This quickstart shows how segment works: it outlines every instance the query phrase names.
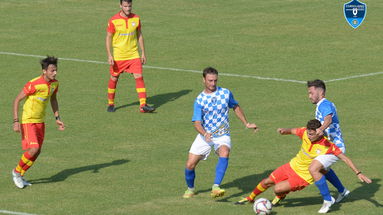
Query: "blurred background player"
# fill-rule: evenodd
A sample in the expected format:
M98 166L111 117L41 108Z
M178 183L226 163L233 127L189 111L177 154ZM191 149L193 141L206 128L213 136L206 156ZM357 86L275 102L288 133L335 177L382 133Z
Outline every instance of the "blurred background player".
M119 12L109 19L106 38L106 47L108 58L108 62L110 65L110 79L108 85L108 105L107 112L115 112L114 101L117 83L120 75L122 72L132 73L136 83L136 90L138 95L140 106L140 113L154 112L155 108L147 105L146 100L147 98L145 85L142 73L142 64L146 64L146 60L143 35L141 31L141 26L140 17L132 12L132 0L120 0L120 5L121 11ZM141 49L141 59L138 49L138 43ZM112 46L113 48L113 56L112 53Z
M370 179L364 175L358 170L350 159L344 155L340 149L321 134L319 134L315 131L321 126L321 122L315 119L308 122L306 128L280 128L277 130L281 135L292 134L296 135L302 139L301 148L296 156L289 162L279 167L270 174L270 176L262 180L248 197L242 199L234 204L242 205L254 201L255 197L262 193L270 187L275 185L274 190L276 197L272 202L273 205L279 204L280 200L285 198L285 197L289 192L301 190L314 182L318 186L317 176L313 178L308 169L313 159L319 155L330 154L336 156L345 162L355 173L361 182L371 183ZM328 192L332 201L328 202L324 201L319 213L327 213L331 206L335 201Z
M257 126L254 124L247 121L245 116L237 101L234 98L232 93L228 89L217 87L218 75L218 71L211 67L203 69L203 76L204 90L197 97L194 103L194 111L192 119L194 126L198 133L190 149L185 170L185 178L188 188L184 193L183 198L190 198L194 196L195 192L194 184L195 176L195 168L200 160L206 160L210 153L213 146L216 153L219 157L216 169L216 174L213 186L212 187L211 195L213 198L223 196L226 190L220 188L220 185L224 177L228 164L231 143L229 123L229 109L232 108L236 115L247 128L256 130Z
M58 58L48 56L48 57L40 61L42 68L42 75L29 81L14 100L13 110L14 116L13 125L13 129L16 133L21 131L22 139L22 149L25 150L16 168L12 170L13 181L18 188L22 188L25 186L30 186L31 184L23 178L25 173L34 163L41 151L41 148L44 140L45 128L44 120L46 107L50 100L51 105L59 130L64 130L64 124L61 120L59 114L59 108L56 95L58 90L59 83L56 79ZM19 104L21 100L26 99L23 107L22 120L20 126L18 115Z
M309 98L312 103L316 105L315 118L321 122L321 127L317 129L317 134L324 134L332 142L345 154L345 146L341 131L340 124L338 117L336 108L334 104L325 98L326 88L325 83L321 80L317 79L312 81L308 81L307 84ZM349 195L350 191L344 187L340 180L335 173L330 167L333 164L339 159L335 156L330 154L328 155L321 155L317 157L311 164L309 169L312 175L319 175L324 174L324 177L321 177L318 183L320 184L319 188L321 192L327 193L328 187L326 181L327 180L336 187L339 193L336 202L339 202L347 196ZM326 201L331 201L330 195L326 195L325 198Z

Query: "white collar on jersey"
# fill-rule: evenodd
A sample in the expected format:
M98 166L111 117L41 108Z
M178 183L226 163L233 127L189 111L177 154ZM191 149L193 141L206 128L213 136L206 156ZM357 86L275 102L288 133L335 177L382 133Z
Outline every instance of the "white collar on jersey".
M315 105L319 106L326 98L323 98Z

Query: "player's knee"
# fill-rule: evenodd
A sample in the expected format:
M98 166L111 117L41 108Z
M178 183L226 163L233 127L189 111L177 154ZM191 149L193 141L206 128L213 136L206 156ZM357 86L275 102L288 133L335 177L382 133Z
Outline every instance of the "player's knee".
M287 192L287 190L283 187L279 186L275 186L274 189L274 193L277 195L281 195Z
M41 149L39 148L31 148L28 150L28 154L33 157L35 157L39 155L41 151Z
M230 152L230 148L226 146L221 146L219 149L219 156L222 157L227 157L225 158L229 157Z
M110 76L110 79L113 81L117 81L119 77L120 76Z
M187 169L191 170L195 169L196 165L196 163L188 161L187 160L186 167Z
M268 177L264 179L263 178L262 184L263 182L263 185L269 188L270 187L274 185L274 181L273 181Z
M310 165L309 170L310 174L312 175L316 173L317 172L315 168L311 166Z
M134 79L136 79L143 78L142 74L134 73L133 74Z
M312 175L318 173L319 173L322 168L322 165L317 161L313 161L309 167L309 171Z

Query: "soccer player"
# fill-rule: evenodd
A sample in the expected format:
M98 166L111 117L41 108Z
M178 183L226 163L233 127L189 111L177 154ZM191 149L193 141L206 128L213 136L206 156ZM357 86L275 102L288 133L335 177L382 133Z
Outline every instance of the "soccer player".
M325 83L319 79L307 82L308 94L310 101L314 104L316 104L315 118L320 121L322 125L315 131L319 134L323 134L332 142L345 154L345 146L341 131L340 124L335 105L325 98L326 88ZM313 176L319 176L323 174L325 175L319 179L317 186L325 202L330 203L332 199L326 181L327 180L336 187L339 193L336 202L342 201L345 197L349 195L350 191L345 188L335 173L330 167L333 164L339 159L335 156L330 154L331 155L321 155L315 158L315 159L311 164L309 170Z
M273 205L278 204L280 200L284 198L289 192L301 190L310 184L317 183L316 178L313 178L309 171L309 166L315 157L326 154L331 154L341 159L354 171L356 175L362 182L371 183L371 180L366 176L362 174L348 157L344 155L340 149L321 134L317 134L316 130L321 127L321 122L315 119L308 122L306 128L280 128L277 130L281 135L292 134L296 135L302 139L302 144L298 153L290 162L283 165L274 170L269 176L260 182L249 196L240 200L235 204L243 204L254 201L255 197L263 192L270 187L275 185L274 190L276 197L273 201ZM333 202L330 204L324 204L318 212L321 213L327 213Z
M136 84L136 90L138 95L140 106L140 112L145 113L152 112L156 109L152 106L148 106L146 100L147 98L145 85L142 73L142 64L146 64L146 60L143 35L141 29L141 24L140 17L132 12L132 0L120 0L120 5L121 11L119 12L109 19L106 38L106 47L108 58L108 62L110 65L110 79L108 85L108 105L107 112L115 112L114 101L117 83L121 73L125 72L133 74ZM141 59L138 49L138 43L141 49ZM112 53L112 47L113 49L113 56Z
M203 76L204 90L196 97L194 104L194 111L192 119L195 128L198 133L189 151L188 159L186 163L185 174L185 178L188 189L184 193L183 198L190 198L194 196L195 192L194 182L195 178L195 170L196 166L200 160L206 160L213 148L219 157L216 169L216 174L213 186L212 187L211 195L213 198L223 196L226 190L220 188L220 185L224 177L228 165L229 155L231 147L231 140L230 135L229 120L228 116L230 107L232 108L236 115L247 128L256 130L257 126L253 123L247 121L243 111L234 98L232 93L228 89L222 88L217 86L218 76L218 71L211 67L203 69Z
M45 128L44 120L46 107L50 100L51 105L59 130L64 130L65 128L64 124L60 119L57 95L59 83L56 79L58 58L47 56L48 57L40 61L42 68L42 75L29 81L24 87L14 100L13 111L14 115L13 124L13 129L16 133L21 131L22 139L22 149L25 150L16 168L12 170L13 181L18 188L24 188L24 186L30 186L31 184L23 178L25 173L34 163L41 151L41 148L44 140ZM23 108L21 124L20 123L18 114L19 102L26 98Z

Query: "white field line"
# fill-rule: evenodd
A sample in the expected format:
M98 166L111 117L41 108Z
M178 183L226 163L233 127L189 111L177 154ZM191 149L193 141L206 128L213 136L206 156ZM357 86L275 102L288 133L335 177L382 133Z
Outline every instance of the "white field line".
M307 83L304 81L286 79L274 78L257 76L247 75L234 74L228 73L224 73L220 72L219 75L222 76L240 77L243 78L251 78L263 80L268 80L279 81L288 82L303 83ZM161 70L174 71L186 72L197 73L201 74L201 71L195 70L182 69L174 68L161 67L144 65L143 67L146 68ZM5 55L9 55L27 57L41 58L45 58L46 56L37 55L25 54L8 52L4 52L0 51L0 54ZM107 64L107 62L97 61L91 60L87 60L71 58L58 58L61 60L71 61L80 62L90 63L103 64Z
M37 215L35 214L25 213L21 212L17 212L4 210L0 210L0 213L5 214L20 215Z
M268 80L286 82L291 82L295 83L306 84L306 81L295 80L289 79L273 78L269 77L265 77L250 75L233 74L229 73L225 73L219 72L220 76L238 77L243 78L250 78L262 80ZM186 72L197 73L201 74L201 71L197 70L193 70L174 68L161 67L144 65L143 67L146 68L161 70L174 71ZM325 81L326 83L328 82L332 82L345 80L358 78L370 76L374 76L383 74L383 72L375 72L377 73L372 73L350 76L341 78L333 79ZM58 58L61 60L89 63L102 64L107 64L107 62L91 60L87 60L71 58ZM37 55L25 54L8 52L4 52L0 51L0 54L5 55L9 55L26 57L43 58L46 56Z
M383 74L383 72L374 72L376 73L371 73L358 75L350 76L342 78L328 80L324 82L328 83L326 82L332 82L344 80L359 78L363 77L374 76Z

